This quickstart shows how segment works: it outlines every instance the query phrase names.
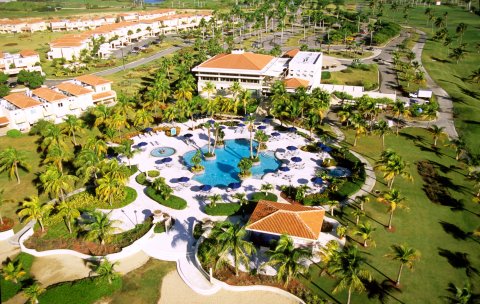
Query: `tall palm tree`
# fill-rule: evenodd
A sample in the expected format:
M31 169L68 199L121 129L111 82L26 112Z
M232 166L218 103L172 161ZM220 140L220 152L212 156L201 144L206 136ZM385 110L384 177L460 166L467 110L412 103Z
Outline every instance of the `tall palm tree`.
M82 120L74 115L70 114L64 119L64 123L62 131L72 137L73 142L75 146L77 145L76 136L76 134L83 132L84 124L83 120Z
M266 197L268 193L268 191L274 190L273 189L273 185L270 183L265 183L261 185L261 187L260 191L263 191L265 195Z
M360 224L359 223L360 218L364 216L365 216L365 211L364 211L359 208L353 208L355 209L351 212L352 216L354 216L356 220L355 221L356 225Z
M455 159L458 161L463 154L467 152L466 149L466 145L464 141L460 138L458 139L452 139L448 145L454 149L456 154Z
M99 105L94 108L93 107L92 113L95 117L94 126L98 127L99 126L105 123L110 116L112 111L112 108L105 105Z
M118 265L118 262L111 262L106 258L105 258L98 264L94 265L94 269L93 270L97 275L97 277L103 280L105 280L110 284L115 280L120 277L120 274L116 271L115 270L115 266Z
M385 160L380 160L378 164L374 168L378 169L383 172L383 177L387 182L388 187L391 189L393 186L394 181L397 176L401 176L409 180L412 180L412 177L409 172L406 172L407 164L399 155L395 154L389 157Z
M29 302L29 303L34 304L38 303L38 297L46 291L46 289L42 287L41 286L37 281L29 286L23 289L24 295L28 298Z
M447 134L444 132L445 128L443 127L439 127L436 125L432 125L428 130L432 135L434 143L435 144L433 144L436 148L438 139Z
M464 34L467 29L468 25L462 22L458 24L456 28L456 32L460 37L460 44L462 44Z
M127 119L132 116L131 115L135 106L135 105L134 101L130 98L122 94L118 97L118 99L114 107L113 106L113 111L115 114L119 114L119 116L123 116L127 118Z
M254 158L253 149L253 133L255 128L254 126L255 118L253 115L249 115L246 120L250 137L249 142L250 140L250 159L252 159Z
M411 271L414 267L414 262L420 259L420 252L413 248L406 245L393 245L389 248L391 249L391 253L385 255L395 261L399 261L401 263L400 266L396 281L396 286L400 285L400 281L402 272L404 266L407 266Z
M378 199L379 202L384 203L388 205L388 211L390 214L388 225L388 228L391 229L392 227L392 223L394 211L398 208L402 208L404 209L408 208L402 203L405 201L405 198L401 196L399 191L396 189L391 189L390 191L386 191L382 193L382 194Z
M60 197L61 201L65 201L65 194L68 192L73 190L74 184L78 179L76 176L63 173L54 166L49 165L45 170L40 176L39 178L42 184L42 188L51 196L56 197L54 198Z
M233 195L233 198L237 200L240 205L244 205L248 203L249 202L246 196L246 193L245 193L238 192Z
M98 138L92 137L90 137L87 141L86 145L85 146L86 149L90 149L94 151L99 158L105 154L106 154L108 147L104 140Z
M277 242L274 250L267 251L267 255L269 256L269 260L264 264L274 267L278 266L276 278L279 282L283 281L285 286L294 278L301 274L305 274L308 270L308 267L303 264L302 262L311 257L311 251L301 247L295 247L292 238L286 235L282 235Z
M116 178L123 184L127 182L131 172L130 171L125 165L121 164L115 159L112 159L108 161L104 161L102 166L101 169L103 176L107 176L111 177Z
M81 178L83 182L87 182L89 180L93 177L96 179L97 175L100 171L100 165L101 167L100 159L95 151L91 149L83 148L75 159L74 164L77 169L76 174Z
M376 228L372 227L371 223L369 222L364 222L366 223L361 223L357 225L356 229L353 232L354 235L359 236L362 238L363 242L363 246L366 247L368 246L368 241L371 241L371 244L374 245L374 243L372 239L372 235Z
M216 91L216 87L211 81L207 81L209 82L206 82L202 89L202 93L203 92L207 94L207 100L210 100L211 95L215 93Z
M99 198L104 201L108 202L111 207L113 204L113 200L123 197L125 193L124 190L124 183L117 177L110 175L106 175L96 181L97 185L98 185L95 191Z
M233 255L233 260L235 268L235 273L237 277L239 275L238 270L240 263L248 270L249 268L250 257L256 250L254 245L245 239L247 234L245 227L226 221L218 223L212 229L210 237L216 240L218 248L216 248L218 258L215 266L217 267L225 263L229 263L229 259L230 255Z
M208 197L208 198L210 202L210 206L213 207L215 207L217 203L222 202L222 198L220 194L214 194Z
M132 146L132 142L129 140L125 140L121 142L120 147L120 153L124 155L128 160L129 164L130 169L131 167L131 160L135 154L139 152L139 150L133 149Z
M391 130L388 124L385 120L380 120L375 126L375 132L381 137L382 141L382 149L385 149L385 135L391 132Z
M151 112L144 109L140 109L135 112L133 123L134 127L144 128L152 124L154 120L154 118L151 113Z
M43 161L44 164L50 164L50 163L56 166L60 172L63 172L63 162L67 162L71 159L73 155L70 151L63 148L58 145L54 145L49 147L49 149L45 158Z
M372 276L368 271L362 268L366 261L360 254L357 247L353 246L346 246L342 253L336 254L329 264L328 267L328 272L339 279L332 293L337 293L345 289L348 290L347 304L350 304L351 300L351 294L355 291L362 292L366 290L364 281L372 281Z
M16 262L10 260L6 260L9 261L4 265L0 271L5 281L11 281L16 284L27 274L23 267L22 263L20 261Z
M70 234L72 234L72 230L71 223L80 216L80 211L71 204L67 202L63 201L56 206L59 215L61 215L64 219Z
M49 125L46 129L42 131L42 137L43 137L42 141L40 145L42 149L47 150L48 150L53 146L59 146L64 149L68 149L67 148L65 141L65 135L64 135L62 130L59 125L51 124L53 125Z
M82 223L82 229L84 230L86 239L93 241L99 241L103 245L112 237L114 233L117 229L113 226L119 221L111 220L108 214L98 211L91 211L86 219Z
M53 208L53 205L48 203L41 203L38 196L31 196L29 199L22 202L20 211L18 213L19 216L22 217L22 221L37 220L40 226L42 232L44 232L44 222L48 217L50 213Z
M20 151L15 149L16 148L9 147L0 152L0 172L8 171L10 179L17 178L17 184L20 184L20 177L18 172L18 168L20 167L28 172L30 170L30 166L27 161L27 158L24 151Z
M447 296L446 298L450 304L473 304L477 303L480 299L480 295L476 294L473 293L473 289L471 284L470 282L466 282L462 288L458 287L452 283L449 283L447 290L448 291L450 292L451 296Z
M328 205L330 210L330 214L333 218L334 214L334 209L340 205L340 202L337 200L328 200L326 203L326 205Z
M370 198L366 195L360 195L362 196L357 196L354 200L360 204L360 208L363 212L365 209L365 203L366 205L369 201L370 203Z
M244 90L241 94L240 96L240 100L243 106L244 111L244 115L247 115L247 109L250 103L252 98L252 94L251 91L247 90Z
M471 81L476 83L480 83L480 68L479 68L475 70L470 74L469 78L470 80Z
M264 149L265 143L268 141L269 137L264 131L260 130L259 130L255 132L254 138L257 142L258 143L256 155L256 158L259 158L260 151L263 149Z

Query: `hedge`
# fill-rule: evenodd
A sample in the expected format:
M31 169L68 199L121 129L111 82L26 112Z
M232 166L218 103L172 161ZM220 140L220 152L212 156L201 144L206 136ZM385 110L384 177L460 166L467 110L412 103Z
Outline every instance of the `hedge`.
M149 183L146 178L146 174L143 172L139 174L135 177L136 182L141 185L147 186Z
M186 208L187 207L187 203L184 199L174 195L171 195L169 199L168 200L164 200L155 190L155 189L150 186L146 188L145 192L147 195L149 197L160 204L170 208L178 210L182 210Z
M21 131L20 131L16 129L10 129L12 130L8 130L6 134L8 136L6 137L14 138L18 138L22 136L22 135Z
M234 215L240 209L241 205L237 203L219 203L214 206L208 205L205 208L205 213L209 215L216 216L227 216Z
M13 259L13 263L22 263L22 266L26 274L22 279L21 278L17 284L11 281L6 281L0 274L0 285L1 295L0 302L4 302L13 297L19 292L20 292L23 287L27 287L27 285L31 279L30 275L30 271L33 261L34 257L26 253L21 253Z

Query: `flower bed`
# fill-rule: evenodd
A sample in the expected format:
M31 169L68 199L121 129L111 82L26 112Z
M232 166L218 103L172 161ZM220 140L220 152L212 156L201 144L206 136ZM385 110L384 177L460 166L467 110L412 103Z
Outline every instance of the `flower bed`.
M2 217L3 223L2 225L0 222L0 232L4 232L9 230L13 228L14 224L14 220L10 218L6 217Z

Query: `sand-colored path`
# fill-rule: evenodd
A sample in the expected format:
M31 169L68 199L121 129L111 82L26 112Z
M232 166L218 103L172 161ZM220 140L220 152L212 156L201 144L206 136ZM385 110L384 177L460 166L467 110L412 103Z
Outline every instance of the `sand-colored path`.
M297 302L272 292L262 291L237 292L222 290L211 296L205 296L198 294L188 287L175 270L166 275L163 281L161 289L161 297L158 304L182 304L186 303L193 304L210 304L214 303L231 304L249 304L253 303L272 304L292 304Z
M9 243L9 242L5 240L6 241L0 241L0 263L3 263L7 258L11 258L11 259L15 256L20 253L20 250L18 246L14 246Z

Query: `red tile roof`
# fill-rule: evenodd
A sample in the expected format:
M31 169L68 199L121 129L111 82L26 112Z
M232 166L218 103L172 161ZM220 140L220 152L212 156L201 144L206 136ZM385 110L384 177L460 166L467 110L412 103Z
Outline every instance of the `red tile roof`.
M317 240L320 234L324 216L326 210L300 205L296 205L260 200L251 216L246 228L247 230L268 233L277 235L286 234L295 237L313 240Z
M54 102L62 100L68 98L67 96L61 93L51 89L41 87L43 88L38 88L32 91L32 93L36 96L49 102Z
M27 96L23 93L12 93L2 98L21 109L37 106L42 104L40 102L32 98Z
M6 117L0 117L0 125L5 125L9 123L9 119Z
M115 95L117 94L113 91L105 91L107 92L96 93L98 94L93 94L92 98L94 102L95 101L101 100L113 97L117 96Z
M88 85L95 86L110 83L112 83L112 81L95 75L84 75L74 78L77 80Z
M23 50L19 52L22 57L26 57L38 55L39 54L35 51L31 50Z
M287 51L284 55L284 57L288 57L292 58L301 50L297 48L298 49L293 49L289 51Z
M310 81L298 78L288 78L283 81L285 85L286 88L293 88L295 89L299 87L308 87Z
M200 65L200 67L207 68L239 69L246 70L262 70L266 65L272 61L275 57L269 55L257 54L249 52L238 54L220 54L213 57Z
M87 88L68 82L65 82L58 84L56 87L60 90L68 93L75 96L83 95L85 94L92 93L93 91Z

